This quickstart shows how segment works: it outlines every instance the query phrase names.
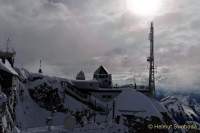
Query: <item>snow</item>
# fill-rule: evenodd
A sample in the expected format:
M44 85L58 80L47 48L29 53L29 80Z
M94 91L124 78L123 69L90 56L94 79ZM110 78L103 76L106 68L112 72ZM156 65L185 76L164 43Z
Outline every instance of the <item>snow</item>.
M21 131L16 127L14 127L13 133L21 133Z
M183 109L186 114L190 116L193 115L193 116L198 117L198 115L193 111L194 110L189 107L184 105L183 104Z
M18 101L18 103L16 107L16 117L18 125L22 128L36 127L38 126L45 125L45 121L48 116L50 116L50 112L47 111L41 108L33 101L29 95L28 90L26 88L22 88L24 89L24 94L20 98L19 94L17 97ZM18 94L21 92L16 93ZM23 96L23 100L22 99Z
M109 133L116 132L120 133L128 132L128 128L122 124L124 122L120 122L119 124L112 123L112 107L113 101L105 102L99 101L97 97L93 96L90 97L90 101L92 104L96 103L96 105L105 109L104 113L92 110L85 102L88 102L88 98L84 98L80 96L79 92L69 87L74 85L71 80L62 78L45 76L40 74L35 74L29 73L24 71L22 76L28 79L26 83L20 83L20 88L17 89L17 100L16 111L17 123L22 133L61 133L59 132L68 133ZM147 96L140 92L134 89L125 87L121 87L122 92L114 98L115 102L115 116L120 115L120 116L127 115L132 115L140 117L146 119L154 116L158 118L163 121L163 113L169 113L165 106L167 105L175 109L179 109L177 98L173 97L169 97L165 99L163 99L161 103L155 99ZM92 113L96 113L96 123L94 123L93 119L88 121L85 118L84 122L84 126L80 128L80 124L76 124L75 126L69 126L75 128L69 129L64 128L65 123L69 118L74 117L70 112L65 113L59 112L51 113L53 112L48 111L33 100L29 94L29 90L38 89L40 85L45 83L52 89L57 88L59 95L62 99L65 94L64 101L64 106L68 109L75 112L84 110L89 109ZM191 115L191 114L195 115L193 111L187 106L183 106L184 111ZM51 118L51 129L46 123L47 118ZM68 94L68 93L72 94L81 99L82 100L78 100ZM24 91L23 96L19 95L22 88ZM61 82L65 82L67 86L62 86ZM66 95L64 91L68 91ZM49 87L43 88L48 89ZM119 120L123 121L124 119Z
M35 132L36 129L41 130L45 130L40 132L46 132L44 127L47 125L46 120L47 118L51 117L52 113L41 107L31 98L29 94L28 89L33 89L45 83L53 88L58 88L59 94L62 98L65 90L69 91L69 93L73 93L78 97L79 95L69 89L71 88L66 88L61 85L62 80L63 81L69 84L73 85L71 80L55 77L50 77L39 74L29 74L27 77L27 73L23 76L28 78L30 80L25 84L20 83L21 88L18 89L17 95L18 103L16 107L17 122L20 128L24 130L27 129L27 130L32 129L30 132ZM163 107L163 106L158 103L155 99L150 98L142 93L130 88L119 88L123 91L115 98L116 108L115 107L116 115L131 114L139 116L144 118L154 116L159 117L162 121L162 116L161 112L166 112ZM96 111L96 121L101 123L107 121L107 122L112 121L112 102L105 103L100 101L95 97L91 95L90 102L94 104L96 100L96 105L101 107L108 111L108 108L110 112L109 115L105 113L106 114L100 114ZM89 107L83 103L66 94L64 101L64 105L71 110L77 111L79 110L88 109ZM52 121L52 126L57 127L60 125L64 125L64 122L69 114L57 112L53 114ZM23 96L19 96L20 91L21 89L25 90ZM77 133L85 133L82 130ZM81 99L86 101L89 99ZM92 127L95 125L89 125ZM38 129L38 127L42 127L40 128ZM108 132L106 128L106 132ZM89 130L86 131L90 132Z
M40 107L31 97L29 93L29 89L34 89L40 85L45 83L50 86L52 87L52 89L58 88L59 95L60 99L64 97L64 105L68 110L69 108L69 112L64 113L58 112L54 113L52 119L52 124L55 126L60 125L64 125L64 122L67 116L70 115L71 111L76 112L76 111L89 110L88 105L85 104L68 95L69 94L65 94L64 90L70 91L70 89L68 88L63 88L63 86L61 86L61 81L64 81L70 84L72 84L70 80L61 78L44 76L39 74L31 74L27 77L32 81L27 81L27 83L23 84L24 83L20 83L19 87L17 90L17 101L16 112L17 122L20 128L25 129L43 126L46 126L46 122L47 118L52 116L52 112L48 111L44 108ZM97 107L99 106L103 108L105 108L103 103L91 95L90 100L90 101L93 105L95 102ZM21 96L20 93L21 90L23 90L23 94ZM86 101L90 99L83 99L81 100ZM81 98L79 95L74 92L72 93L74 93ZM38 80L37 77L41 77ZM36 80L32 79L36 78ZM47 89L49 88L45 88L43 89ZM26 77L26 75L23 76Z
M2 104L7 102L7 97L4 93L0 93L0 105L2 105Z
M115 101L116 101L116 110L118 114L130 114L139 116L143 117L143 118L152 116L156 116L161 119L162 119L162 116L160 112L158 111L163 107L156 108L160 105L159 104L152 100L148 97L140 92L137 91L133 89L128 89L124 88L122 93L117 97ZM164 111L164 109L161 110Z
M15 68L15 70L16 70L18 74L20 79L23 81L27 80L30 74L27 70L23 68L19 69L20 68Z
M184 115L184 119L194 119L194 117L198 118L199 117L197 113L196 115L196 112L191 108L189 104L188 97L174 96L169 96L169 97L162 99L161 102L167 109L170 113L173 110L175 112L179 114L180 114L180 113Z
M12 74L16 76L18 76L18 74L12 67L8 61L9 60L5 60L5 65L2 61L2 59L0 59L0 69L2 69L2 70Z
M178 99L176 97L170 96L172 97L167 97L161 100L161 102L164 106L174 110L181 110L181 108L180 108Z
M2 125L4 126L5 129L8 125L7 124L6 116L4 115L5 116L1 116L2 121Z
M156 99L152 98L150 98L154 104L154 105L157 109L159 112L167 112L166 108L158 101Z
M34 102L30 96L27 88L29 88L29 86L25 86L21 85L21 86L24 91L23 96L21 96L17 95L18 103L16 107L16 109L17 123L23 128L28 128L32 127L45 126L46 124L46 120L50 115L51 117L52 113L42 108L36 103ZM73 108L70 109L75 109L77 110L83 107L84 106L75 100L69 97L66 97L65 99L66 103L65 104ZM58 113L53 114L53 124L56 125L64 124L64 119L66 115L67 114L56 112ZM18 95L21 92L17 92Z
M62 133L60 132L65 133L128 133L128 128L120 124L108 123L110 124L104 123L103 123L99 125L95 124L89 124L84 127L80 128L68 129L66 129L62 126L54 126L49 127L47 126L43 127L31 128L23 131L20 133Z

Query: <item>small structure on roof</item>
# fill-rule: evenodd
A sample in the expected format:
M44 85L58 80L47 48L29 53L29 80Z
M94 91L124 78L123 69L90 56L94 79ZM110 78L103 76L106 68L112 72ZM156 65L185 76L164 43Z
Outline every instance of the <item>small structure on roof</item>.
M112 75L108 73L106 69L102 66L101 66L94 72L93 79L91 80L85 80L85 75L83 71L82 70L77 74L76 78L77 79L72 81L75 85L77 87L81 89L85 89L88 90L92 89L92 90L101 88L106 89L112 89Z
M77 80L72 80L72 82L77 89L82 92L96 97L102 101L105 102L105 101L109 101L113 99L122 92L118 89L114 89L112 85L112 75L108 73L106 69L101 65L94 73L93 78L92 80L85 80L85 75L83 71L81 71L77 74L76 79Z
M77 80L85 80L85 75L83 71L82 70L77 74L76 79Z

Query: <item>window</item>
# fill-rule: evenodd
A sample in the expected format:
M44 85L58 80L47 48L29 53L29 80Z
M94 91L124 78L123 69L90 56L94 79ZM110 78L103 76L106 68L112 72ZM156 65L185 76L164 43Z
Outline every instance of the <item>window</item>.
M111 99L113 97L110 95L103 95L102 98Z
M110 99L113 97L110 95L108 96L106 97Z
M106 98L106 96L104 95L101 97Z

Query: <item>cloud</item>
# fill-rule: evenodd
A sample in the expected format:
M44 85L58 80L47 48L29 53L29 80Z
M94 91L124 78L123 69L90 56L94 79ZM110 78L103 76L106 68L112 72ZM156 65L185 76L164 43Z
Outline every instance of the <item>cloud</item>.
M114 74L114 79L118 79L122 76L124 80L132 78L132 75L136 75L139 80L146 80L148 76L148 70L146 58L149 54L149 44L148 37L150 18L146 18L135 15L125 10L124 0L75 0L17 0L0 0L0 31L1 47L5 49L5 41L9 35L12 40L10 44L17 52L16 65L26 67L33 71L37 71L39 59L42 59L44 63L44 73L49 74L65 75L72 78L81 68L88 74L92 74L99 64L106 66L110 72ZM199 39L198 35L200 31L198 25L200 18L197 12L199 8L199 1L193 0L163 0L163 6L159 15L154 17L155 29L155 54L156 64L158 71L157 76L159 80L158 85L164 84L166 85L170 84L176 86L199 86L198 81L200 75L198 74L199 70Z

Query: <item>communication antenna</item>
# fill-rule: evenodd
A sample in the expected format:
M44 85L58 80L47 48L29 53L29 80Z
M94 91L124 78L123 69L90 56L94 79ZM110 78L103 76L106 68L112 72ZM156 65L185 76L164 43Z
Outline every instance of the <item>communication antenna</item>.
M137 89L137 87L135 75L133 75L134 88Z
M7 54L9 50L9 45L10 41L11 41L9 37L8 38L6 42L6 50Z
M41 74L42 72L42 60L40 60L40 66L38 72L39 73Z
M149 32L150 47L150 55L147 59L147 62L148 60L150 66L149 67L149 87L148 85L150 93L152 96L155 96L155 73L154 58L154 27L153 22L151 22L150 33Z

